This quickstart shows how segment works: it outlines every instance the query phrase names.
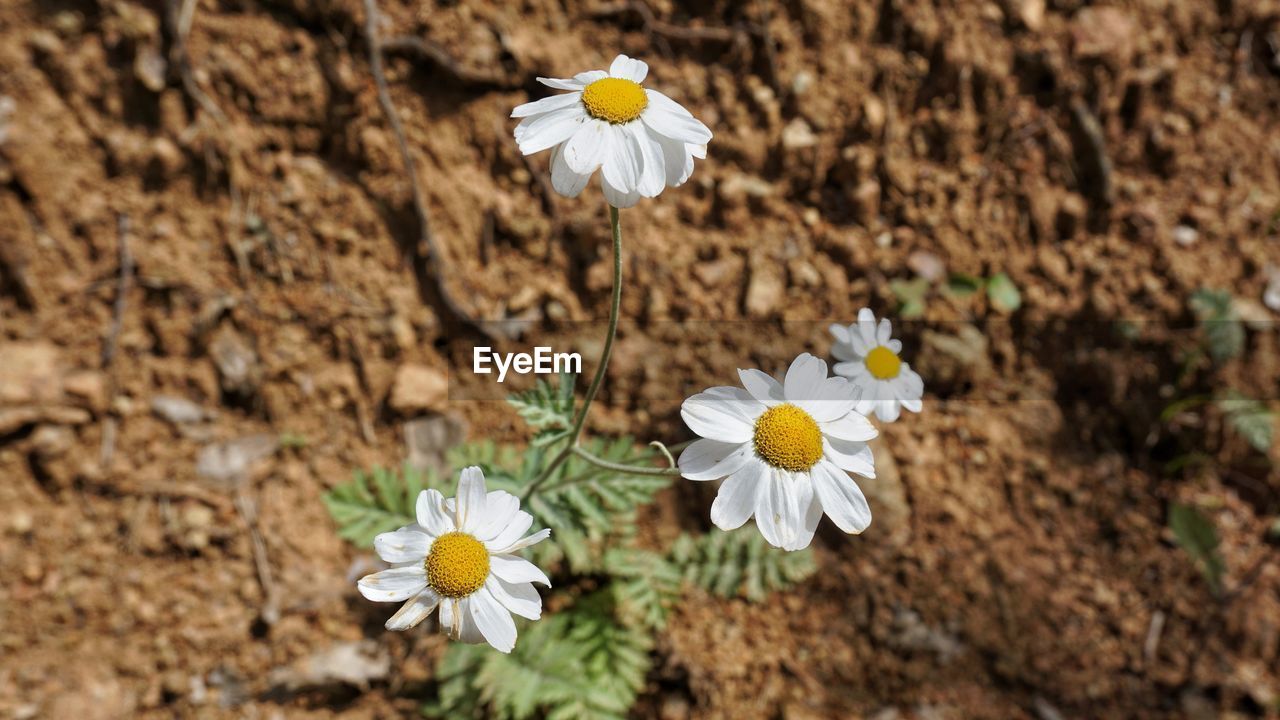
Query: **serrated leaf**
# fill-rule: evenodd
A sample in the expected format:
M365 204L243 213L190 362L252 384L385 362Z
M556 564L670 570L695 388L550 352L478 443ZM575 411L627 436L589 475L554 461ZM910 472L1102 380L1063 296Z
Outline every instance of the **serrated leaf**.
M1264 403L1244 396L1235 391L1217 401L1219 409L1223 411L1232 429L1243 437L1250 446L1260 453L1268 454L1272 446L1274 434L1274 414Z
M700 538L683 537L674 544L670 554L673 563L681 569L687 581L722 596L742 595L754 602L762 600L771 592L787 588L809 577L816 569L811 549L789 552L770 546L754 527L745 527L729 532L714 531Z
M1219 539L1212 521L1197 509L1190 506L1175 503L1171 506L1169 516L1169 525L1178 543L1188 554L1209 583L1212 591L1216 594L1221 593L1221 577L1225 568L1218 550Z
M376 467L367 472L355 470L352 482L337 486L324 495L324 502L336 524L340 536L361 547L371 547L374 536L414 522L416 497L427 485L427 476L407 465L402 472Z
M920 317L925 312L925 304L930 285L928 280L924 278L917 278L910 280L895 280L890 282L890 288L899 302L898 314L904 318L913 318Z
M1244 328L1234 308L1231 295L1228 291L1216 289L1201 289L1193 293L1189 301L1189 305L1197 317L1202 329L1203 339L1209 353L1215 362L1220 364L1240 355L1243 350L1245 337Z
M530 390L508 396L508 401L517 411L530 427L539 430L551 428L565 429L571 427L573 423L574 404L573 389L576 375L561 373L559 384L555 386L540 378Z
M993 307L1004 313L1013 313L1021 307L1021 296L1019 290L1007 273L1001 272L989 279L986 285L987 295Z

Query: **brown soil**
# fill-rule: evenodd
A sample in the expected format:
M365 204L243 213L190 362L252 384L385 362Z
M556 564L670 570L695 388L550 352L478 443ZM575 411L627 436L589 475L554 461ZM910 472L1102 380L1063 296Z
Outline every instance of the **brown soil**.
M649 60L652 81L704 119L717 135L690 184L627 212L626 325L594 430L684 440L677 407L688 392L731 381L734 366L778 367L801 348L826 354L825 321L896 307L890 285L942 263L948 271L1013 277L1024 306L1004 316L979 297L932 296L920 323L901 323L911 361L927 379L926 411L885 428L870 533L849 539L825 524L817 539L819 575L758 605L694 593L664 635L638 716L670 718L1201 717L1280 714L1280 572L1266 534L1280 506L1280 478L1206 410L1183 423L1159 417L1172 400L1228 388L1272 398L1280 373L1273 314L1259 306L1269 265L1280 264L1280 4L1136 0L1089 8L1077 0L713 2L652 2L653 15L590 2L382 2L385 36L426 39L443 54L390 47L386 74L422 177L440 260L425 257L399 152L371 79L359 0L197 0L186 48L160 0L20 0L0 6L0 508L0 716L24 718L409 716L427 694L440 637L388 637L379 626L388 611L355 595L358 553L337 538L320 496L356 468L402 460L406 419L437 410L466 419L471 437L523 438L520 420L501 403L441 399L438 373L465 366L464 327L431 282L437 272L464 314L556 326L603 317L610 287L607 227L596 190L573 202L547 193L546 155L522 160L510 136L509 109L544 92L533 78L605 66L618 50ZM1204 286L1227 288L1264 316L1248 334L1246 356L1220 367L1187 362L1190 293ZM288 681L326 648L364 638L395 660L391 676L366 687ZM1222 535L1225 593L1215 597L1165 525L1173 500L1203 507ZM196 470L202 448L260 434L306 439L270 453L240 487ZM705 489L678 482L653 522L660 535L705 526ZM190 400L194 422L172 423L152 410L158 396ZM1165 464L1195 449L1211 461L1166 473ZM120 301L123 236L132 272Z

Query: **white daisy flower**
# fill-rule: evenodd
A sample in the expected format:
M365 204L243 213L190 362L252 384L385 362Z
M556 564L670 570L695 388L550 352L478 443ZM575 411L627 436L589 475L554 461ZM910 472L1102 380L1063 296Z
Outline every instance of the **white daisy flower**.
M902 347L901 341L891 338L892 331L889 319L883 318L877 326L874 314L869 308L859 310L858 322L845 326L835 323L829 328L836 340L831 352L839 362L833 367L836 373L848 378L862 392L856 408L859 413L868 414L872 412L883 422L894 422L899 416L901 407L916 413L922 410L923 380L899 357Z
M420 492L416 504L417 523L375 537L375 552L392 567L359 580L358 589L366 599L381 602L408 601L384 625L389 630L410 630L439 606L441 630L459 641L476 644L486 642L503 653L511 652L517 638L512 613L534 621L541 616L541 598L532 583L551 584L541 569L513 553L546 539L551 534L548 528L524 537L534 518L519 508L519 499L504 491L486 492L483 472L476 466L461 470L457 499L446 499L434 488Z
M758 528L770 544L790 551L807 547L824 512L846 533L862 533L872 521L866 498L846 470L871 479L875 477L872 453L866 442L879 434L866 418L855 411L856 391L844 378L828 377L827 362L806 353L795 358L781 383L760 370L738 370L743 387L713 387L684 401L680 415L691 429L703 438L692 443L681 455L678 462L683 477L692 480L725 479L710 510L713 524L726 531L740 527L754 514Z
M597 168L602 169L601 182L606 201L617 208L633 207L641 197L656 197L664 188L682 185L693 172L693 158L705 159L712 132L683 107L660 92L642 87L648 68L646 63L618 54L608 72L597 70L580 73L571 79L536 78L546 86L570 92L523 104L512 110L511 118L524 118L515 129L515 137L523 154L528 155L552 148L551 177L554 190L568 197L577 197Z

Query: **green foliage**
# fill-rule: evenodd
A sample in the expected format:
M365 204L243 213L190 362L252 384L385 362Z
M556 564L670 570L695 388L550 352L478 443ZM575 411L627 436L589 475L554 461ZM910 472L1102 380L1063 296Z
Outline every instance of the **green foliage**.
M672 561L681 569L687 581L723 596L733 596L741 593L751 601L759 601L772 591L786 588L812 575L816 568L811 549L789 552L770 546L754 528L745 527L728 533L718 532L696 538L686 535L678 539L671 552Z
M1233 306L1231 294L1225 290L1201 289L1191 295L1189 303L1200 324L1203 335L1203 340L1212 359L1220 364L1239 356L1243 350L1245 337L1243 325Z
M539 378L533 389L512 395L508 399L528 425L536 431L533 441L533 446L545 446L567 437L573 424L574 416L574 387L577 376L567 373L562 373L557 387Z
M402 473L377 466L366 473L356 469L352 482L335 487L325 495L324 501L338 528L341 537L361 547L371 547L373 539L379 533L390 531L414 522L416 499L420 491L427 487L423 474L406 465Z
M1002 312L1012 313L1021 307L1021 296L1017 287L1006 273L1002 272L988 279L986 286L988 297L993 307Z
M506 656L482 645L450 644L437 670L438 700L423 709L428 717L457 720L492 717L501 720L524 720L537 717L559 720L624 718L643 686L651 663L649 653L653 644L647 631L620 623L616 616L608 589L582 599L572 607L520 628L521 637L512 653Z
M917 318L923 315L925 308L925 301L930 288L930 282L925 278L916 278L912 280L894 280L890 282L890 288L899 302L898 314L905 319Z
M667 558L655 552L637 549L613 549L604 554L604 567L616 580L610 585L618 615L629 627L642 627L656 630L665 626L670 609L680 597L683 583L682 570Z
M1216 595L1221 593L1221 578L1225 568L1222 558L1218 551L1219 539L1212 521L1197 509L1191 506L1174 503L1170 509L1168 523L1178 543L1190 556L1209 584L1212 591Z
M983 280L975 276L962 273L952 273L947 280L947 291L952 295L958 297L968 297L976 293L983 288Z
M1262 402L1233 391L1217 401L1218 408L1224 413L1230 426L1238 433L1257 451L1264 454L1268 453L1272 446L1274 434L1274 413Z

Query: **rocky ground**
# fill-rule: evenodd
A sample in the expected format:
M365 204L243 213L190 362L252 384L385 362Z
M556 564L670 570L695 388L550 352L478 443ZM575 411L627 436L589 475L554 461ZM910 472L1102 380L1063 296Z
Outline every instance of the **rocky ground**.
M1280 5L1275 2L1011 0L976 1L380 2L388 86L419 174L436 252L422 239L411 186L371 72L364 5L357 0L17 0L0 5L0 478L0 717L379 717L412 712L431 691L440 637L386 637L385 609L360 600L352 584L368 559L337 538L320 496L360 467L391 464L457 437L524 438L515 413L450 381L470 359L455 339L514 318L550 335L605 316L609 290L608 230L598 193L569 201L550 193L546 156L521 158L511 137L510 108L546 93L534 78L605 66L618 51L649 60L650 80L709 124L716 137L689 184L627 212L626 319L594 432L686 440L678 403L691 391L730 381L733 367L776 368L801 349L827 354L826 322L852 319L862 305L900 318L904 291L924 295L921 317L901 323L908 358L926 380L925 412L885 428L870 489L875 525L858 539L820 530L817 576L760 604L694 593L663 636L639 718L1273 717L1280 713L1280 570L1274 561L1280 475L1234 433L1215 404L1170 405L1231 390L1272 401L1280 374L1272 293L1280 294ZM1202 288L1228 289L1245 324L1244 352L1217 364L1199 354L1191 296ZM1166 525L1173 502L1195 506L1216 525L1226 574L1216 595ZM1021 292L1018 309L943 290L949 273L988 277L1004 272ZM687 482L670 490L663 507L705 507L708 498ZM660 533L700 521L701 513L664 511L651 520Z

